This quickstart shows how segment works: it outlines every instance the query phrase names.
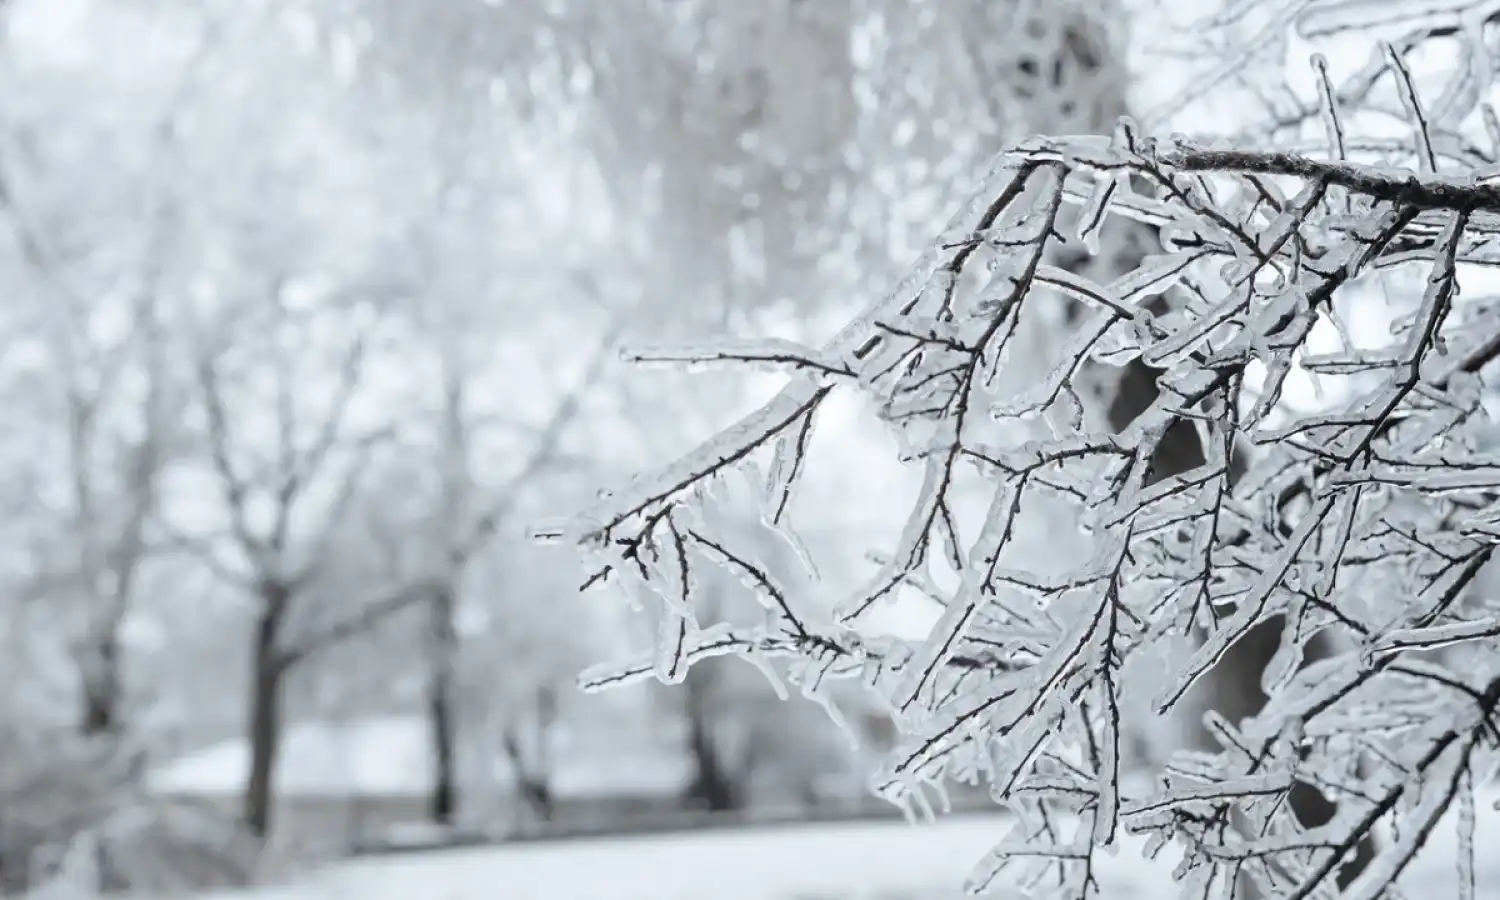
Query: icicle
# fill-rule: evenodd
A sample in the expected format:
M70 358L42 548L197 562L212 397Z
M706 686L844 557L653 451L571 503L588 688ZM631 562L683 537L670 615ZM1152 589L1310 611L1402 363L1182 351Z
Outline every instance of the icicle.
M1471 769L1464 768L1458 788L1458 801L1459 805L1457 826L1458 836L1457 858L1459 889L1458 900L1475 900L1476 885L1474 836L1476 827L1475 793Z
M656 676L661 683L668 685L680 684L686 675L688 667L688 648L697 631L696 625L674 607L667 607L662 613L657 639L656 661L654 668Z
M1085 205L1078 215L1077 238L1083 242L1086 252L1091 256L1098 256L1100 248L1100 235L1107 216L1110 203L1121 186L1121 178L1112 174L1101 174L1096 179Z
M742 654L742 658L757 668L767 680L779 700L786 701L789 697L789 692L785 683L772 664L758 649L751 648Z

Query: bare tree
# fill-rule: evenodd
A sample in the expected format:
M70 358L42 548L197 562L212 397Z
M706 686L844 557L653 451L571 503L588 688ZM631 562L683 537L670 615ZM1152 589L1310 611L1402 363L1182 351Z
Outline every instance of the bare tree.
M79 558L78 589L85 595L84 614L86 622L78 651L83 691L82 731L87 735L116 735L124 723L121 633L135 590L136 577L148 551L147 524L156 511L158 477L167 456L170 439L164 414L159 328L149 303L142 303L136 326L145 381L138 435L104 451L114 457L103 461L97 455L110 427L99 404L121 373L104 366L92 394L77 378L68 380L69 460L74 495L74 530ZM117 469L112 479L118 499L105 495L98 474L100 463ZM102 506L113 500L123 507L113 514Z
M296 379L308 373L306 352L290 344L284 336L311 324L286 308L283 285L276 284L258 311L268 319L263 325L271 340L248 347L203 346L196 363L208 462L228 523L221 540L199 540L178 534L179 543L192 550L226 580L246 590L256 600L248 729L251 757L242 810L245 825L256 837L265 838L271 823L272 782L280 736L284 685L290 670L321 650L361 633L426 597L434 585L426 580L393 586L384 594L324 623L305 635L290 634L290 626L311 612L300 608L321 569L328 546L343 525L352 499L362 490L369 457L390 434L385 426L360 429L349 421L350 405L360 390L367 353L365 336L357 330L340 351L333 389L321 409L307 410L306 387ZM234 360L244 364L247 352L252 373L271 380L270 416L274 435L269 461L258 457L256 437L237 430L235 423L246 419L233 399ZM215 545L227 546L234 555L227 557Z
M62 386L66 466L70 491L67 536L73 552L63 571L48 573L31 589L34 594L68 593L82 619L75 646L83 697L80 726L84 734L118 736L124 717L121 630L129 612L138 574L150 551L147 525L157 510L158 477L172 452L174 437L166 416L174 377L163 351L164 283L176 239L178 199L171 190L148 183L146 228L129 240L140 243L122 295L111 292L97 301L81 286L68 256L48 238L48 224L28 207L16 181L30 174L0 165L0 197L8 211L22 261L38 295ZM141 130L146 154L164 160L175 157L179 117L188 106L219 33L211 21L166 101L164 112L153 113ZM127 322L117 322L111 311L127 308Z
M434 821L451 825L457 812L456 748L459 723L455 689L461 647L455 618L470 562L489 545L499 529L520 524L513 518L525 492L556 463L564 437L589 393L597 386L613 357L617 336L612 329L589 359L579 384L565 390L547 419L528 442L531 447L514 472L498 487L486 488L475 478L471 429L473 420L467 399L471 375L453 348L441 355L443 391L440 412L440 496L433 526L440 536L439 558L427 606L429 627L427 712L432 735L436 777L430 808ZM503 744L522 789L539 814L550 818L550 800L543 775L537 773L540 750L526 750L518 729L506 727ZM545 723L555 701L548 698L551 686L539 687L538 714Z

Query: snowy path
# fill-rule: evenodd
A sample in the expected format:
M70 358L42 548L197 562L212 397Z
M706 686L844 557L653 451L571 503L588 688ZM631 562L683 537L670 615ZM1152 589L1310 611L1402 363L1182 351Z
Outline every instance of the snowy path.
M360 860L336 866L300 885L247 893L219 893L203 900L598 900L948 900L961 896L961 885L969 869L1006 831L1004 819L985 816L952 819L919 828L895 823L871 823L684 835L627 837L494 848L432 852L411 856ZM1173 897L1165 865L1142 862L1136 845L1128 845L1101 866L1102 895L1109 900ZM1404 880L1412 897L1457 897L1452 831L1446 827ZM1500 846L1500 817L1484 805L1478 834L1480 898L1500 898L1500 855L1483 849Z

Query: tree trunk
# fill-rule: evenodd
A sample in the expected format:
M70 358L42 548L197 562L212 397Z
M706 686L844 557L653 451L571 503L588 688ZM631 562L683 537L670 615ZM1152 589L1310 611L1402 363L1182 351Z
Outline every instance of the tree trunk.
M694 780L689 788L689 798L712 812L725 812L738 810L742 804L734 779L720 760L709 730L701 719L695 717L690 720L689 750L695 760L696 772Z
M546 773L534 770L527 770L522 772L517 784L523 801L534 820L543 825L550 823L555 817L555 798L551 789L551 785Z
M279 749L282 726L282 694L285 671L278 644L280 626L289 593L284 586L276 585L263 590L264 606L258 625L253 646L249 733L251 762L242 803L242 822L249 834L258 841L267 840L272 825L273 779Z
M510 760L517 793L526 811L534 822L545 824L551 822L555 815L555 797L551 789L550 774L546 760L539 754L527 754L520 726L512 725L505 728L502 733L503 748Z
M544 684L537 688L537 757L535 765L541 790L531 795L531 807L540 822L549 822L556 813L556 796L552 792L552 775L553 769L552 748L552 729L558 719L558 689L555 684Z
M447 826L454 824L457 814L457 803L455 673L458 644L454 618L454 598L451 586L445 585L435 592L430 607L430 671L427 698L427 706L434 764L434 781L429 802L429 814L434 823Z
M512 716L500 733L501 746L511 765L515 790L525 810L534 822L545 824L553 821L556 814L556 798L552 788L553 761L550 754L550 741L557 711L557 692L555 686L544 684L537 688L530 721L521 716Z
M689 800L711 812L728 812L742 810L745 800L742 779L728 766L714 733L714 713L712 709L712 685L715 679L718 660L710 660L691 669L682 685L686 693L687 749L695 765L695 776L687 792Z
M121 690L119 641L117 628L111 628L90 651L93 657L85 671L83 682L83 706L81 728L83 736L92 738L116 736L122 724L120 712Z
M558 699L556 687L550 684L544 684L538 687L536 697L536 736L533 784L528 786L527 795L534 814L540 822L550 823L555 817L556 798L552 790L553 759L550 752L553 729L557 719Z

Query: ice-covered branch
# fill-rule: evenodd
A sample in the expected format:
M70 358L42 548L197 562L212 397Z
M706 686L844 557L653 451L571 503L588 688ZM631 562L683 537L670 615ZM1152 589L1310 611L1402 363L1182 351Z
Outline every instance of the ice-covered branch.
M976 871L975 885L1045 857L1072 874L1061 882L1086 891L1093 851L1130 829L1182 847L1186 895L1247 881L1282 897L1320 895L1357 843L1394 822L1403 837L1376 863L1372 878L1396 878L1434 821L1474 783L1473 756L1494 743L1496 613L1469 595L1500 534L1500 462L1479 376L1500 349L1492 305L1463 295L1464 265L1494 250L1500 190L1473 171L1445 170L1428 111L1399 58L1389 62L1410 129L1410 169L1350 162L1339 90L1323 84L1328 156L1146 139L1126 120L1111 137L1032 138L1000 155L985 182L896 291L872 304L825 348L746 340L639 358L778 366L796 373L777 397L676 462L607 498L565 532L583 548L592 572L660 610L655 656L589 674L587 685L600 688L654 675L670 683L704 657L737 654L816 697L824 677L861 675L888 705L904 736L876 782L893 800L919 815L949 779L981 778L1018 816L1017 832ZM715 524L747 483L761 529L789 531L789 499L823 436L813 425L818 407L836 390L869 396L923 480L897 540L868 581L830 611L756 560ZM1153 705L1169 714L1255 630L1275 619L1286 623L1264 679L1265 709L1241 721L1209 720L1220 751L1179 755L1149 792L1121 793L1122 711ZM1155 376L1155 399L1122 428L1102 428L1090 407L1089 373L1135 361ZM1402 269L1421 274L1384 346L1357 346L1342 323L1348 309L1373 302L1363 283ZM697 622L696 587L705 566L729 570L764 606L765 622L749 628ZM939 600L944 612L925 640L868 642L865 614L909 588ZM1053 261L1103 253L1101 235L1145 221L1159 229L1161 248L1110 279ZM1088 550L1037 560L1037 509L1053 507ZM958 521L960 465L974 466L988 483L988 504L976 527ZM1299 784L1335 797L1341 812L1326 824L1300 822L1287 803ZM1166 434L1190 427L1205 450L1198 463L1159 473ZM1287 400L1305 372L1338 388L1316 413ZM1079 829L1072 841L1034 823L1040 814L1071 816ZM1317 636L1338 635L1344 650L1309 664L1308 644ZM1069 320L1069 334L1038 349L1035 322ZM1470 660L1464 675L1438 672L1443 653ZM1146 656L1166 669L1155 681L1136 675ZM938 570L958 576L952 589L936 588Z

